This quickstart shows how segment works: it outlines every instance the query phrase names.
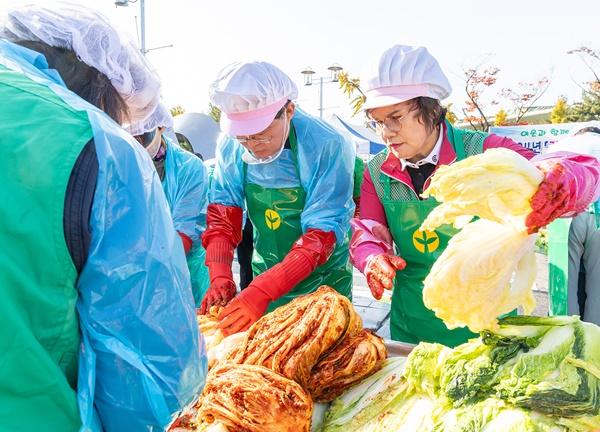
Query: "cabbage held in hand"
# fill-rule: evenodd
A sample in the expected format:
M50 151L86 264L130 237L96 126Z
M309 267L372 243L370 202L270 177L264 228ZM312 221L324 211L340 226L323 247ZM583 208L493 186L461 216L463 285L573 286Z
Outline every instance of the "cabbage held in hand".
M454 224L459 228L476 216L498 222L503 222L512 217L523 220L532 210L530 201L544 177L543 173L522 156L512 150L499 148L488 150L481 154L473 156L450 165L439 167L432 179L430 185L421 195L426 198L432 195L441 204L431 212L420 229L431 231L444 224Z
M522 306L526 313L530 313L535 305L532 289L536 274L536 264L534 250L536 237L527 233L524 220L532 210L530 201L543 179L543 173L518 153L507 149L489 149L484 153L438 169L423 196L431 196L441 203L427 217L420 229L431 231L444 224L452 224L463 229L450 240L446 249L434 264L424 283L424 304L433 311L450 329L466 326L474 332L496 328L498 317ZM475 215L481 219L469 223Z
M446 249L434 264L424 283L423 293L425 306L434 311L437 317L443 320L449 329L466 326L474 332L496 328L498 317L511 311L522 305L528 314L534 309L535 302L531 289L535 281L536 273L536 265L534 251L536 235L528 235L524 229L516 228L510 224L503 224L481 219L467 225L451 239Z

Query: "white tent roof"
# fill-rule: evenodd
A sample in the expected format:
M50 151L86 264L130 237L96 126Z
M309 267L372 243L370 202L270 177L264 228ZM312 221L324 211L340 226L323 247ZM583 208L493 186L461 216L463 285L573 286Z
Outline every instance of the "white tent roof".
M207 160L215 157L215 151L220 133L219 125L207 114L199 113L185 113L174 117L174 131L185 136L191 144L195 153L201 154L204 160Z

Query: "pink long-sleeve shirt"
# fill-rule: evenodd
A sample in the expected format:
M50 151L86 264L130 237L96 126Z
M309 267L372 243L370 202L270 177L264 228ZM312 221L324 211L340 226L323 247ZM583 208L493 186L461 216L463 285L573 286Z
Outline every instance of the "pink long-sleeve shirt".
M367 263L370 258L381 253L393 253L393 244L390 233L387 229L388 225L383 205L378 196L372 181L369 170L365 168L364 177L361 189L360 208L360 220L354 219L351 222L353 234L350 246L350 254L353 265L363 273ZM411 178L407 170L402 168L400 160L390 152L381 167L382 173L402 182L414 190ZM525 148L508 138L491 134L484 139L483 150L502 147L510 149L529 159L535 156L534 152ZM439 157L439 161L430 177L424 182L424 190L428 187L431 178L439 166L453 164L457 157L453 147L447 136L447 127L443 125L443 139Z
M387 222L383 206L378 196L372 181L369 170L365 169L363 183L361 189L360 212L360 218L374 220L387 226ZM497 148L501 147L510 149L520 154L526 158L531 159L535 156L534 152L523 147L509 138L491 134L484 140L483 149L485 151L492 148ZM381 167L382 173L394 179L401 181L413 189L411 177L406 169L403 170L399 159L390 152L387 158ZM442 165L448 165L456 161L456 154L452 145L448 139L446 127L444 124L444 136L440 153L439 161L433 173ZM424 190L428 187L431 177L425 181Z

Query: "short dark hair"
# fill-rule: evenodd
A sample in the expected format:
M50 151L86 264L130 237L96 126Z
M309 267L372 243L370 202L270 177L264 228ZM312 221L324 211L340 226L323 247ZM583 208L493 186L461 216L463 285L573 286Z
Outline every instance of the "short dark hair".
M44 55L50 68L57 70L68 89L72 91L85 100L103 111L119 124L125 123L129 117L129 111L126 103L107 77L95 68L80 60L72 50L51 46L43 42L35 41L19 41L15 43Z
M292 101L288 100L284 105L277 113L274 118L274 119L278 119L282 117L283 115L283 114L290 103Z
M425 125L428 130L432 130L436 127L444 122L447 113L447 109L443 107L438 99L420 96L411 100L412 104L411 105L410 111L418 110L417 114L421 123Z
M600 134L600 128L599 128L595 126L587 126L576 133L575 135L580 135L586 133L591 133Z

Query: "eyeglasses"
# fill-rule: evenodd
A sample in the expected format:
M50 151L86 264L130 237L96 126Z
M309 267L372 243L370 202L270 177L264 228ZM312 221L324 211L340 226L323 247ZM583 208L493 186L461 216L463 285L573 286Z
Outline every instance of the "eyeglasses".
M246 146L250 143L261 144L265 145L271 143L273 137L272 136L268 138L248 138L236 137L236 138L241 145Z
M255 138L251 136L236 136L237 141L244 146L246 146L250 143L253 143L257 145L263 145L270 144L273 139L273 134L268 137L259 137ZM280 119L276 117L271 125L261 133L272 131L275 126L275 121Z
M154 138L156 134L156 129L153 130L149 132L145 132L144 134L134 136L134 137L142 146L147 147L148 147Z
M402 122L406 117L405 115L401 115L392 113L392 114L387 116L387 117L380 121L371 119L372 120L367 121L368 126L376 130L383 130L384 126L391 130L399 130L402 126Z

